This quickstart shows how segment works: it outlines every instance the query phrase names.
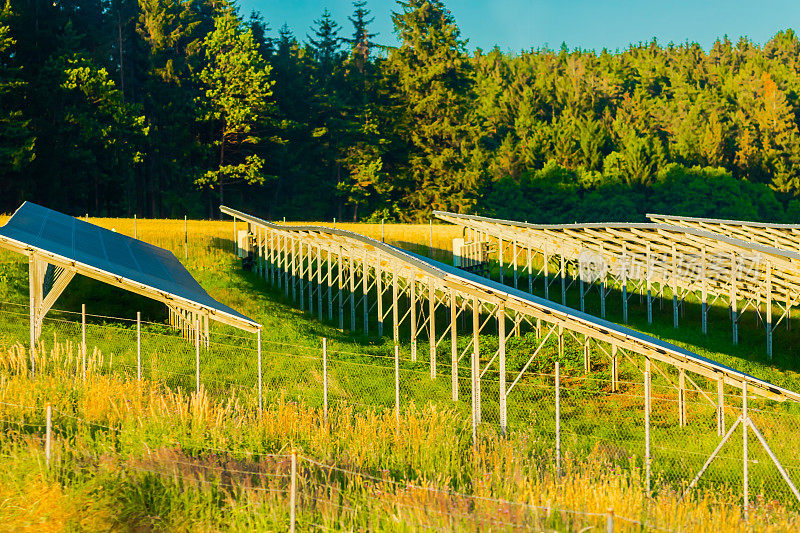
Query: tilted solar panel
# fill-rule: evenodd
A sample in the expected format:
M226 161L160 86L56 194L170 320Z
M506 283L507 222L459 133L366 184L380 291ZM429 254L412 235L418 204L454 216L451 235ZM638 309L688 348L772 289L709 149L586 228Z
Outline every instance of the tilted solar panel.
M258 325L255 321L214 300L189 273L172 252L103 228L30 202L25 202L14 214L5 226L0 227L0 235L36 249L42 250L148 287L195 303L207 308L235 317L252 325Z

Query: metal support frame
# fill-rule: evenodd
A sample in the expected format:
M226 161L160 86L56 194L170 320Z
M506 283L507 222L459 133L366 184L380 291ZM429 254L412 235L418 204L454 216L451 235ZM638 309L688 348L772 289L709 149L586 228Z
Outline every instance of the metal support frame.
M343 290L347 286L351 295L351 326L355 324L353 312L356 308L355 289L360 283L360 299L364 315L364 331L369 329L369 310L377 307L378 333L382 334L385 320L391 314L393 339L398 345L408 330L411 343L411 359L418 358L418 344L421 335L427 334L430 347L430 368L432 380L437 377L436 360L438 344L450 336L452 399L459 401L459 360L470 353L472 399L476 420L481 420L480 378L496 361L501 374L506 374L505 343L509 335L519 335L523 325L529 325L537 334L539 345L522 369L503 388L500 401L507 406L508 397L551 336L557 338L559 355L565 352L565 335L570 335L584 346L584 371L592 371L591 353L593 348L609 356L612 368L612 390L619 391L619 354L629 359L635 354L675 366L685 374L691 372L716 380L720 368L708 368L693 360L686 360L683 353L649 340L616 331L606 325L594 326L589 319L574 317L568 312L487 287L479 282L439 271L435 265L421 263L377 242L340 230L332 232L326 228L275 226L259 222L266 230L266 242L295 240L302 248L304 256L312 265L315 253L320 258L316 282L330 293L334 283ZM557 259L562 285L580 282L580 269L560 253L551 254L550 246L540 251L525 246L522 240L508 239L505 253L511 253L510 261L502 260L516 270L519 285L519 259L524 250L530 285L534 277L533 256L543 258L543 264L537 275L550 285L548 262ZM497 352L481 361L480 334L491 322L504 335ZM472 315L471 340L460 354L458 349L459 313L465 319L468 309ZM635 292L662 294L663 278L634 283ZM450 309L448 325L438 333L436 307L440 304ZM792 392L773 387L758 386L758 394L777 399ZM732 386L742 386L740 376L723 370L725 383ZM606 278L618 284L627 277L627 268L620 276ZM506 407L501 414L504 432L508 424ZM308 280L313 279L313 265L303 269L310 273ZM345 297L336 294L337 303L342 307ZM285 261L282 269L285 273L292 263ZM408 319L409 328L399 328ZM322 275L322 262L326 267L326 275ZM388 290L392 296L384 298Z
M745 414L726 431L723 400L725 385L753 390L760 396L778 400L786 398L800 399L800 395L772 386L766 386L757 380L713 364L685 357L685 352L673 350L669 345L618 332L613 325L594 326L589 319L573 316L568 312L497 290L496 286L486 287L473 279L441 273L427 264L418 263L368 240L339 231L328 236L323 229L265 226L268 234L265 242L297 240L308 251L305 255L310 265L315 251L319 259L327 253L327 276L329 292L334 280L340 288L345 279L349 282L360 276L362 307L369 309L370 289L374 283L380 334L383 322L390 312L395 343L400 341L400 326L408 316L410 336L413 347L420 334L429 334L431 378L436 379L436 348L449 335L451 346L452 400L459 401L459 359L470 353L471 404L476 438L481 418L481 376L497 361L500 386L500 429L505 434L508 430L508 399L534 360L551 340L557 342L559 353L564 354L566 335L583 344L585 372L591 371L591 352L593 347L611 359L612 391L619 391L619 359L621 355L636 365L633 355L643 356L645 363L645 459L649 492L650 456L651 368L660 373L678 390L681 426L686 424L686 387L692 385L714 405L717 411L718 433L726 433L723 444L741 421L753 430L753 424ZM524 323L537 332L538 345L522 368L507 382L506 342L509 334L516 334ZM654 295L662 295L665 287L671 284L668 278L650 277L639 283L627 281L627 268L620 276L607 278L613 283L633 283L633 293L647 291L649 308ZM494 355L485 354L487 361L481 361L480 334L490 324L497 324L498 350ZM472 314L471 341L460 354L458 347L458 316L465 318L468 311ZM710 379L718 384L718 397L716 402L696 385L689 373ZM511 239L508 244L512 249L511 268L518 271L520 249L530 250L531 260L527 265L529 280L533 279L532 250ZM439 303L449 308L449 325L436 337L436 307ZM678 310L687 294L695 294L695 288L672 285L674 311ZM679 373L676 385L655 362L673 365ZM566 276L580 271L564 259L559 278L567 286ZM385 309L382 301L385 290L391 290L391 304ZM317 260L317 281L322 289L321 261ZM541 271L542 277L550 283L546 261ZM354 283L350 283L351 305L355 304ZM563 253L550 256L562 264ZM313 280L313 271L310 266L304 270ZM293 265L285 260L283 272ZM366 310L364 330L369 327ZM515 326L507 328L510 319Z
M600 291L600 317L606 317L606 294L615 284L623 294L623 322L627 322L630 282L647 297L647 319L652 324L653 285L657 282L659 298L669 287L673 306L673 325L676 329L685 311L685 297L696 295L701 309L700 331L708 333L708 311L716 300L730 299L733 343L738 343L738 317L748 309L754 310L758 322L766 328L767 355L772 357L774 329L784 319L789 327L790 308L800 306L800 276L795 266L800 260L800 249L795 243L800 230L738 221L732 226L723 221L699 222L678 216L668 224L661 220L671 217L653 216L660 223L638 224L535 225L436 211L437 218L459 225L469 232L487 236L511 248L511 262L516 271L516 260L523 249L526 256L542 255L545 297L549 299L548 265L555 258L561 289L561 302L566 305L568 288L567 275L576 270L571 264L579 251L588 250L600 255L606 265L623 265L616 276L607 273L598 280ZM586 281L582 277L579 282L579 308L585 309ZM503 271L506 246L501 244L497 257ZM529 259L529 290L534 279ZM513 286L518 287L518 277L515 273ZM780 318L772 320L775 309ZM751 229L756 237L749 238Z

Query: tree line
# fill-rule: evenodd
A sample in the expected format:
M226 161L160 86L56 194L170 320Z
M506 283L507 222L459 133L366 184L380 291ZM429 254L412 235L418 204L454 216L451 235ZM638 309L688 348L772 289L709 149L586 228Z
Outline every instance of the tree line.
M637 43L622 51L540 48L516 53L470 50L444 0L399 0L392 17L399 46L381 46L366 0L356 0L347 21L336 21L326 9L303 36L284 25L276 30L257 11L244 16L231 0L6 0L0 12L0 212L8 212L27 199L73 214L158 217L182 216L216 217L220 202L276 219L420 220L436 209L540 222L639 221L649 212L800 223L800 41L792 30L781 31L761 47L745 38L734 43L722 37L706 52L697 44Z

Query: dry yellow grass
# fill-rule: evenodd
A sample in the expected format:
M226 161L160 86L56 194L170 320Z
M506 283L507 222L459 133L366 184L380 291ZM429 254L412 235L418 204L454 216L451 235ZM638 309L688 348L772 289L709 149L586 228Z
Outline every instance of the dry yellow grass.
M112 527L109 510L103 508L95 495L88 491L63 490L61 484L48 480L46 475L35 469L22 479L11 479L4 475L4 483L0 484L0 518L4 532L35 532L88 531L107 530Z
M356 416L349 408L332 411L331 432L320 425L320 413L305 406L281 402L270 407L262 417L255 416L253 395L235 394L223 399L168 390L158 383L139 384L95 373L103 364L103 353L90 349L90 379L86 387L72 380L78 360L76 346L46 339L36 365L52 376L31 381L23 376L28 357L23 345L0 347L0 402L40 406L51 400L58 409L98 423L124 429L129 458L118 457L94 441L60 442L62 452L77 453L78 446L101 446L103 461L122 464L111 469L115 477L124 475L126 461L142 462L150 442L177 443L191 450L214 447L246 454L294 449L321 460L381 475L387 471L405 486L402 490L385 490L368 511L424 525L424 508L438 506L442 512L473 513L486 517L520 518L518 508L510 504L482 503L466 496L432 499L429 491L413 488L423 486L444 489L451 487L480 496L506 499L541 506L604 514L610 506L620 516L649 521L663 528L699 532L734 531L792 531L800 527L796 514L782 506L762 503L748 524L742 520L739 496L711 491L683 503L674 492L661 492L655 499L642 498L642 482L635 469L628 473L612 472L603 449L598 449L588 458L567 458L562 478L536 466L525 443L536 435L516 435L511 439L487 438L474 453L457 434L460 422L450 410L427 407L404 411L401 431L396 431L393 412L374 412ZM80 483L48 477L41 468L42 452L39 440L8 442L11 432L6 432L0 466L0 522L7 528L40 530L42 516L51 530L108 529L116 511L113 502L91 500L92 483L110 475L93 462L93 477ZM192 270L214 269L217 254L199 253L197 247L228 246L233 235L233 221L187 221ZM137 235L144 240L172 250L182 259L184 220L138 220ZM429 225L385 225L385 241L395 244L429 245ZM600 527L603 518L576 518L577 523L555 516L550 523L542 510L538 525L570 524L570 528ZM454 226L434 225L434 248L449 249L452 238L460 234ZM94 219L89 221L131 236L134 232L132 219ZM381 239L380 224L339 224L335 227ZM0 419L25 420L24 412L0 404ZM238 509L254 495L244 490L225 504ZM286 500L257 500L260 504L285 510ZM637 530L638 526L618 521L618 530ZM211 519L197 530L218 528Z
M333 409L328 429L321 422L318 410L279 401L258 417L251 396L233 393L223 399L168 390L158 383L139 383L91 373L85 385L69 377L75 356L69 346L55 344L38 356L50 373L34 380L7 370L0 382L0 420L40 424L44 403L51 402L56 413L56 427L75 426L56 439L55 456L59 476L44 471L40 430L25 437L6 422L0 461L0 522L5 530L106 530L117 512L113 498L103 497L102 485L122 478L135 485L137 467L158 468L174 479L175 461L206 461L207 450L229 450L229 454L254 461L259 454L295 451L321 461L400 482L379 485L381 492L364 501L357 495L377 489L367 477L350 475L340 505L358 505L378 523L391 514L416 531L430 522L433 509L440 516L467 514L491 531L512 529L497 522L536 524L574 530L602 526L609 507L617 515L672 530L715 533L719 531L793 531L800 527L797 514L779 505L760 505L749 522L743 522L737 495L708 491L682 502L676 492L662 491L654 499L643 498L641 472L612 470L599 448L588 460L567 458L562 477L541 469L522 452L527 435L485 439L477 449L465 448L452 412L432 407L405 410L399 431L392 411L355 415L349 408ZM288 506L286 497L267 498L243 484L222 504L205 502L242 511L243 501L282 513ZM0 349L0 367L14 368L23 346ZM616 531L639 531L641 526L619 518ZM213 518L185 529L219 529ZM182 501L175 501L170 512L183 515ZM189 485L200 494L208 489L204 483ZM315 490L310 477L301 489L310 493ZM112 427L95 434L81 428ZM511 501L541 507L522 509ZM312 476L312 469L306 464L305 475ZM448 494L451 489L471 495ZM172 450L195 450L186 455ZM32 411L15 405L38 407ZM590 514L575 516L569 510Z
M337 222L335 228L351 231L379 240L383 237L387 243L398 245L409 244L427 247L430 243L432 232L434 249L452 250L452 239L461 236L461 228L448 224L384 224L382 233L381 224L355 223L345 223ZM140 219L136 220L128 218L99 218L89 217L88 222L133 237L135 225L137 237L147 242L173 250L179 256L183 253L184 229L184 219ZM186 225L190 248L198 242L206 243L210 238L218 237L229 241L233 239L234 222L229 220L187 220ZM288 221L288 225L300 224L333 227L331 222ZM9 215L0 215L0 226L7 222ZM243 223L239 220L237 229L243 229Z

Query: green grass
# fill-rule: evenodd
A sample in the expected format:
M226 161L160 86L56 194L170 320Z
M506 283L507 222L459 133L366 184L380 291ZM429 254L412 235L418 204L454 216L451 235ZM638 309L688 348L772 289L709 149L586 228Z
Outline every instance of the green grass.
M741 518L717 510L735 503L735 497L707 494L678 504L676 495L666 490L651 500L641 497L641 471L618 471L602 451L589 458L565 458L563 476L556 476L536 440L522 433L503 438L486 434L478 448L472 448L468 428L454 409L408 407L402 412L398 429L393 414L374 410L357 415L349 408L332 408L327 426L318 412L290 402L279 402L257 417L252 395L236 394L215 401L202 394L190 397L169 392L156 383L123 381L92 373L85 385L70 379L68 367L53 368L53 374L30 380L23 376L7 378L0 390L0 518L10 530L45 526L53 530L286 530L288 521L289 451L298 451L298 522L300 532L322 525L331 530L416 531L444 528L449 531L543 529L563 531L602 527L606 509L612 505L617 515L672 530L690 523L695 531L711 531L714 527L740 528ZM44 401L52 404L54 429L52 467L46 469L40 440L44 419ZM779 507L754 511L754 524L770 522L776 531L792 528L795 518ZM636 524L618 518L618 531L641 531ZM538 507L521 507L499 498Z
M322 405L321 337L330 341L329 385L331 405L341 405L363 414L394 405L393 347L391 339L375 337L375 316L371 317L371 335L337 329L338 322L321 321L297 310L292 302L253 273L242 271L230 251L231 224L194 222L186 266L211 295L263 324L263 382L267 405L297 404L314 409ZM592 374L583 377L582 348L568 337L562 367L562 451L576 460L600 456L613 468L631 473L642 467L644 444L641 372L625 360L619 375L624 383L621 393L611 393L608 362L595 351ZM46 321L42 338L47 346L68 340L79 344L80 332L74 321L83 302L90 314L133 319L138 309L147 321L143 334L143 376L187 392L194 389L194 349L163 324L166 314L160 305L87 279L75 279L55 306L67 313L54 313ZM778 344L794 337L776 337L776 360L766 361L758 332L743 319L739 347L731 347L723 312L715 309L711 317L708 338L699 334L699 326L684 318L680 329L672 330L670 301L649 327L635 295L630 312L631 326L682 345L706 357L791 389L800 390L800 382L790 350ZM713 409L696 392L689 395L689 426L679 429L675 391L658 375L653 381L654 405L652 418L653 470L660 487L678 488L692 478L718 442ZM509 426L513 440L527 442L527 456L552 465L555 425L552 373L557 351L551 340L509 397ZM459 366L459 401L454 404L451 399L449 342L444 342L437 353L438 379L429 379L427 343L420 339L418 363L410 362L410 346L401 345L401 401L404 408L436 406L450 410L459 432L468 427L470 399L468 357ZM213 396L223 398L235 391L252 395L257 379L254 337L214 324L211 350L201 350L201 380ZM0 301L20 304L0 308L0 348L27 340L27 264L9 253L0 254ZM98 372L135 375L135 332L132 324L90 315L87 342L98 349L94 359ZM800 477L800 456L792 439L800 418L798 405L779 405L753 399L754 417L773 449L795 479ZM767 501L774 499L794 505L769 459L751 438L751 490ZM741 438L733 438L701 483L705 487L718 486L735 493L741 482ZM490 369L482 383L482 439L497 439L499 421L497 374ZM509 384L537 344L533 333L524 329L521 336L508 342ZM183 255L182 223L174 229L139 226L140 236ZM481 354L490 354L497 348L497 338L489 334L481 337ZM621 319L619 297L608 297L609 319ZM728 425L737 417L738 396L730 390ZM598 312L597 293L587 300L589 312ZM569 293L569 303L577 307L577 293ZM458 344L462 351L470 340L462 335ZM702 387L712 391L716 385L697 380ZM345 327L349 329L349 308L345 309ZM359 307L355 316L359 329L362 315Z

